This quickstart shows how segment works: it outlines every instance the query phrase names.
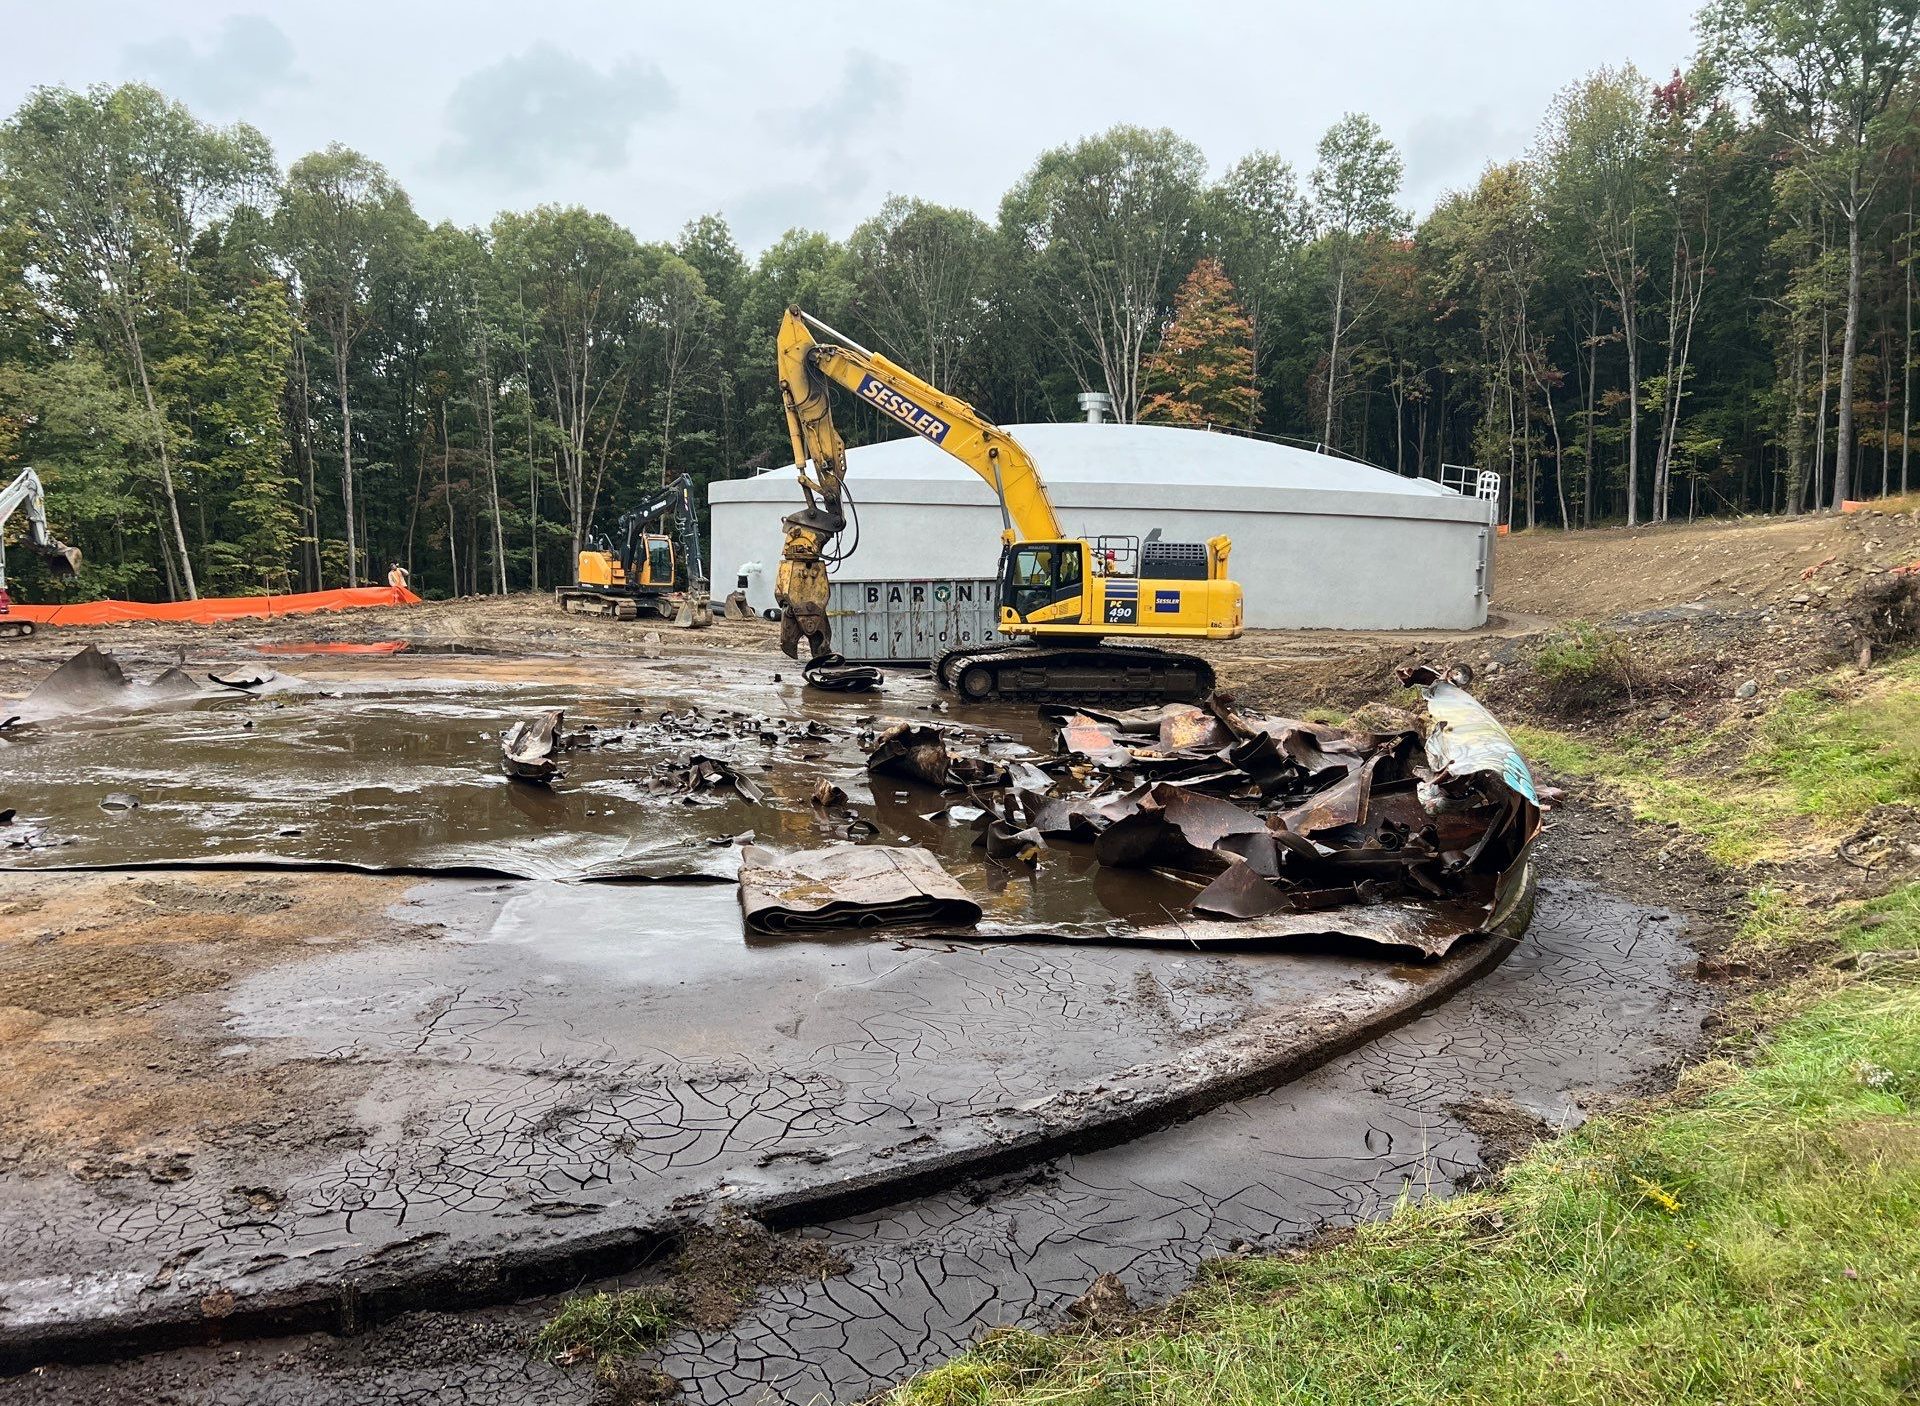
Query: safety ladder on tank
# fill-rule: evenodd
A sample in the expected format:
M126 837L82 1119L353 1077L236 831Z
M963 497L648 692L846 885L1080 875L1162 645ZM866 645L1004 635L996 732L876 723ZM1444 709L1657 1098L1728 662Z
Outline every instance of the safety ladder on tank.
M1496 471L1442 463L1438 477L1441 486L1463 497L1474 497L1488 506L1479 533L1476 572L1476 596L1479 602L1490 603L1491 581L1491 542L1498 519L1503 484L1502 475Z

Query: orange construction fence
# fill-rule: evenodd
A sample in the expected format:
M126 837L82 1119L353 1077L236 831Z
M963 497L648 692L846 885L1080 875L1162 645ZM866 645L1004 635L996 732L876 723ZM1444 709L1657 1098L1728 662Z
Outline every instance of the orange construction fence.
M98 625L142 621L159 621L213 624L240 619L263 618L325 611L418 604L422 598L402 587L378 586L283 595L208 599L167 603L146 603L106 600L60 605L12 605L11 617L48 625Z

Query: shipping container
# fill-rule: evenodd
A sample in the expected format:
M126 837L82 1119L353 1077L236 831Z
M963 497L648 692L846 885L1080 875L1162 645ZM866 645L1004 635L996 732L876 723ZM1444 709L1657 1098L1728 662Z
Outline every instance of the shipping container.
M1009 643L995 628L995 593L992 579L948 579L832 580L828 607L834 649L850 660L874 663L926 663L955 648Z

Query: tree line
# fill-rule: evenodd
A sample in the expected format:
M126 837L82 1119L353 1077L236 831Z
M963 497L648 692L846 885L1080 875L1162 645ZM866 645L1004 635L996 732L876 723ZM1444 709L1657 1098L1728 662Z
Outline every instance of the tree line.
M996 219L895 195L845 240L797 228L749 260L718 213L691 221L672 242L643 242L612 219L574 206L501 213L486 229L427 223L377 160L335 144L282 167L251 126L213 126L147 86L36 89L0 129L0 468L39 467L57 529L90 559L76 592L173 599L363 584L401 563L431 595L542 589L568 579L587 537L661 480L685 470L702 483L781 463L789 454L773 367L779 311L795 302L1004 422L1075 418L1081 391L1105 391L1118 419L1205 425L1302 441L1419 477L1455 463L1501 471L1515 528L1655 522L1698 514L1805 511L1911 488L1915 196L1920 132L1915 0L1710 0L1691 64L1660 81L1627 67L1597 69L1557 96L1531 149L1416 217L1402 206L1402 157L1369 117L1350 113L1328 128L1308 172L1256 150L1214 175L1199 148L1171 131L1124 126L1044 152L1001 201ZM854 443L895 429L849 407Z

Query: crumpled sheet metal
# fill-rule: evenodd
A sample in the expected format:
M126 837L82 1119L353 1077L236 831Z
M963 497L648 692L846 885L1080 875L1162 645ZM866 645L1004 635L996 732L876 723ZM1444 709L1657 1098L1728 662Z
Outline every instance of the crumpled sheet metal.
M502 766L510 780L548 786L562 773L558 757L562 749L561 734L564 724L564 710L556 709L514 722L501 736Z
M878 737L869 753L868 768L873 774L899 776L937 787L1000 786L1008 780L1008 767L987 757L954 752L944 731L926 723L896 722L887 727Z
M646 784L650 794L676 798L687 804L720 804L721 800L713 792L731 789L750 804L765 804L764 794L746 775L728 761L691 752L657 764Z
M1090 843L1101 865L1149 869L1195 886L1192 911L1201 918L1247 923L1247 940L1350 939L1430 958L1442 955L1463 938L1507 926L1531 892L1530 851L1540 825L1538 792L1512 741L1472 695L1429 672L1411 679L1427 690L1427 729L1368 734L1299 720L1243 714L1219 697L1203 710L1186 705L1113 712L1062 709L1051 712L1067 776L1089 789L1067 795L1059 785L1016 787L1009 800L1038 835Z
M89 644L68 659L9 711L30 720L116 707L135 707L199 697L204 690L185 670L172 666L145 684L130 678L113 655Z
M298 679L246 664L206 675L216 687L207 687L176 664L144 682L131 677L113 654L88 644L71 656L17 703L6 706L8 722L32 723L107 710L183 704L215 698L250 697L292 691L304 686Z
M969 928L979 921L983 909L948 875L931 853L917 848L845 844L819 849L780 853L749 845L742 853L739 897L748 930L768 934L880 928L915 930Z
M802 667L803 684L823 691L855 693L879 691L882 685L882 672L872 665L851 663L838 653L827 653L811 657Z

